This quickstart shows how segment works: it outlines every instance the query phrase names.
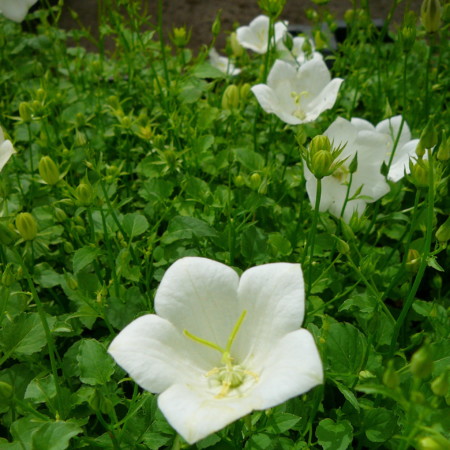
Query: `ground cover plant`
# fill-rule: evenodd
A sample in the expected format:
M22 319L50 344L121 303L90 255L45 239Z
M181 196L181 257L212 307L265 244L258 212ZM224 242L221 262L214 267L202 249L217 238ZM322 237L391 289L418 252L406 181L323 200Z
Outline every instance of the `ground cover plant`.
M396 1L380 29L370 19L370 1L346 12L346 38L334 47L330 35L337 26L324 1L311 2L312 36L289 35L287 23L280 20L283 0L260 0L261 15L229 34L225 49L214 49L221 28L219 12L212 27L212 40L197 52L189 49L190 29L177 28L164 38L161 13L152 22L138 1L99 1L100 28L96 38L83 28L66 32L57 26L63 2L54 5L30 0L0 1L0 170L0 449L112 448L117 449L307 449L385 448L450 449L449 378L449 201L450 115L448 110L450 4L424 0L420 16L407 11L401 24L391 23ZM95 42L98 52L90 53L81 45L84 38ZM114 42L114 51L107 52L105 42Z

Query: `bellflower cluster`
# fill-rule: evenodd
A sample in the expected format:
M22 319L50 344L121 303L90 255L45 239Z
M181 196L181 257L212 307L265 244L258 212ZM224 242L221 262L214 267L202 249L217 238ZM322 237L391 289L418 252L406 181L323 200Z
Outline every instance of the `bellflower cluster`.
M388 193L390 189L385 176L381 174L381 167L384 162L389 168L387 179L395 182L402 178L405 173L409 173L409 158L414 155L419 140L411 140L411 135L408 125L403 121L401 116L397 116L384 120L375 126L363 119L354 118L349 121L340 117L336 119L324 133L335 146L344 146L339 160L345 160L334 173L322 179L322 190L319 211L326 211L349 222L355 212L359 217L365 210L367 203L372 203ZM305 163L304 170L308 195L312 204L316 201L317 180ZM357 155L356 170L351 174L350 165Z
M38 0L0 0L0 13L10 20L17 22L22 22L26 16L29 10Z
M323 60L323 56L320 52L316 52L314 44L311 40L304 36L295 36L292 40L292 48L288 49L285 44L284 40L278 40L277 45L278 58L284 61L289 62L300 65L310 60Z
M168 421L187 442L192 444L254 410L267 409L308 391L323 381L323 368L315 342L309 331L299 328L304 316L304 287L300 264L277 263L258 266L245 271L241 277L231 268L218 262L203 258L187 257L175 262L165 273L155 296L155 314L145 315L132 322L113 340L108 351L141 387L158 395L158 405Z

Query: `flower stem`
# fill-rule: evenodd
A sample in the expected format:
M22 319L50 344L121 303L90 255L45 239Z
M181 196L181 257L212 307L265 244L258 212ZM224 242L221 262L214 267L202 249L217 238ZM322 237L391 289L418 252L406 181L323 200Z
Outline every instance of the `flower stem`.
M322 185L322 179L318 177L317 182L317 186L315 204L314 212L313 216L313 220L303 256L302 263L303 264L307 253L308 243L309 245L309 260L308 273L307 292L306 296L308 297L310 293L312 285L312 262L314 253L315 239L317 224L319 213L319 209L321 197Z
M428 149L429 171L429 182L427 202L426 232L425 236L425 240L421 256L421 262L412 287L404 304L400 314L396 322L393 333L389 354L393 355L399 334L408 313L411 307L418 289L422 280L427 264L428 257L430 253L433 227L434 209L434 166L433 157L430 149Z

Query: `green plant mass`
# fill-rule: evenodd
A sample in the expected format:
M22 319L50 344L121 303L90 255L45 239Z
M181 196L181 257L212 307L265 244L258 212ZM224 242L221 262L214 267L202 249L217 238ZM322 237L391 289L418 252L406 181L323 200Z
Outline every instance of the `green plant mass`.
M371 20L368 0L346 11L344 29L330 13L331 1L311 1L307 34L295 33L283 15L285 0L260 0L261 15L226 31L218 13L212 27L210 41L197 50L190 47L193 30L182 26L164 33L161 0L152 19L139 1L98 1L99 28L64 30L58 24L65 3L42 0L0 1L0 450L131 449L396 449L450 449L450 267L449 124L450 46L448 1L424 0L419 15L405 7L402 23L392 23L397 0L380 27ZM227 35L226 48L216 48L219 34ZM96 50L86 51L86 39Z

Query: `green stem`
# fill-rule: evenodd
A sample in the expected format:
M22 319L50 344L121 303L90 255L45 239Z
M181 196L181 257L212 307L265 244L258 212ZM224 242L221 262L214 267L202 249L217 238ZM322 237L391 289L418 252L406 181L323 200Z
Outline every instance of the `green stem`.
M169 74L167 64L166 56L164 39L163 34L163 27L162 23L163 13L163 0L158 0L157 19L157 26L160 43L162 60L165 79L167 88L169 91L170 83Z
M405 302L395 325L389 353L391 358L394 352L399 334L414 300L418 289L422 280L427 264L428 257L430 253L433 227L434 209L434 166L433 157L430 149L428 149L429 171L429 182L427 202L428 203L427 207L426 228L425 240L421 256L421 262L412 287Z

